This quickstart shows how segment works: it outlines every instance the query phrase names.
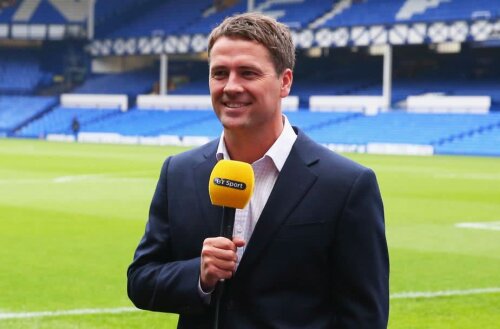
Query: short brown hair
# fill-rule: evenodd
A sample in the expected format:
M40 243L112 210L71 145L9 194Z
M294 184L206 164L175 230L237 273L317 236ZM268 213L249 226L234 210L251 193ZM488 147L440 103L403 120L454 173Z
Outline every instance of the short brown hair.
M210 33L208 44L208 52L209 56L212 48L216 41L221 37L231 37L244 39L258 42L268 49L276 71L279 74L283 73L286 68L293 70L295 63L295 47L288 27L272 18L259 13L245 13L227 18Z

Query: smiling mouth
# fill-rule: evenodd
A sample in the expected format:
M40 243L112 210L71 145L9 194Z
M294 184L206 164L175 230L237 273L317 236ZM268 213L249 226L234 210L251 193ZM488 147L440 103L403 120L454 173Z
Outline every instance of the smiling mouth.
M228 108L232 108L235 109L244 107L249 105L249 103L238 103L230 102L232 103L226 102L224 102L223 105Z

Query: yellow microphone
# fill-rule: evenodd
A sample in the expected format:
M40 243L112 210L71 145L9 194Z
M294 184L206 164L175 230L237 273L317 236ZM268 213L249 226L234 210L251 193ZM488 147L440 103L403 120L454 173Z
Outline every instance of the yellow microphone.
M254 186L254 174L252 166L248 163L231 160L220 160L214 167L210 176L209 187L209 193L212 204L223 207L223 217L221 229L221 235L231 240L234 223L234 214L236 208L241 209L247 205L252 195Z
M253 169L250 164L243 162L231 160L220 160L214 168L210 176L209 189L210 198L213 205L235 208L241 209L245 207L249 201L253 192L254 182L254 174Z
M214 205L223 207L222 218L220 233L224 238L232 239L236 208L241 209L247 205L253 192L254 184L254 174L253 169L250 164L243 162L231 160L220 160L214 167L210 176L209 185L209 192L211 203ZM224 288L224 279L218 282L215 291L215 299L211 300L215 303L214 314L214 328L219 329L220 306Z

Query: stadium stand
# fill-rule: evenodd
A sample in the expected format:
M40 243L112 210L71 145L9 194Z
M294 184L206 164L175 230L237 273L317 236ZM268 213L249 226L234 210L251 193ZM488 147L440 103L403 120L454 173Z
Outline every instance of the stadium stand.
M500 134L500 114L479 115L463 114L414 114L402 112L383 113L375 116L365 116L359 113L340 112L332 113L313 113L306 111L286 113L291 123L298 126L305 131L313 138L324 144L340 144L365 146L371 143L426 145L433 146L436 154L497 155L498 141ZM117 110L79 109L62 108L58 107L40 119L27 125L16 134L21 137L37 137L49 134L71 134L71 119L77 117L82 124L81 133L114 133L127 136L157 137L161 136L196 137L216 138L220 133L220 125L212 111L168 110L155 110L133 109L127 112L122 112Z
M334 126L355 118L362 115L359 113L353 113L333 112L329 113L321 112L311 113L307 111L300 111L296 112L290 112L286 113L288 118L291 123L298 126L305 131L308 132L330 126L330 128Z
M301 107L308 107L309 97L313 95L349 95L354 94L377 95L381 95L381 83L382 61L380 57L373 56L369 56L363 53L353 53L345 49L339 49L330 54L320 57L314 57L300 56L297 60L297 62L291 94L299 96ZM373 86L379 87L372 93L365 93L364 91Z
M335 27L361 25L392 24L403 21L408 22L431 22L437 20L460 20L480 17L489 18L499 16L498 9L492 8L491 1L486 0L476 1L472 4L468 1L463 0L426 2L395 0L372 0L358 1L346 0L334 1L312 0L285 0L256 1L255 10L264 12L297 29L308 27L320 28L325 27ZM219 8L210 1L205 0L199 1L166 1L162 3L150 3L148 11L127 25L101 37L107 38L156 35L208 33L213 26L226 16L246 11L246 1L228 1L229 5ZM105 12L111 12L112 5L98 2L98 9L103 8ZM385 8L382 12L379 8Z
M196 61L176 60L170 61L169 68L170 85L169 83L168 93L176 95L187 95L191 94L196 95L208 95L209 93L207 77L209 73L207 61L205 59L201 61Z
M206 135L194 130L189 129L192 125L196 125L202 122L209 121L213 122L214 132L220 133L219 125L214 114L210 111L170 110L172 111L154 110L141 110L133 109L133 110L111 117L108 119L82 126L82 132L115 132L123 135L136 136L145 136L174 135L173 131L181 127L187 127L191 135Z
M56 107L39 119L29 123L21 128L15 135L16 136L23 137L38 138L47 136L49 134L72 134L71 123L75 116L79 121L82 127L82 128L94 122L108 118L117 115L121 112L119 109L93 109L71 108Z
M6 3L2 2L2 6L0 9L0 23L7 23L11 21L12 17L15 12L17 8L17 3L16 1L12 1L8 3Z
M211 0L188 0L182 1L168 0L156 6L150 6L148 11L141 16L137 16L125 26L121 27L110 33L105 37L110 38L140 36L148 36L152 35L159 36L184 33L183 29L192 24L200 15L204 9L210 7Z
M95 6L95 24L97 33L104 34L104 31L115 29L119 26L123 25L125 21L134 16L137 16L138 13L142 13L142 10L149 8L152 4L160 2L157 0L106 0L102 1L97 0Z
M208 34L213 27L225 17L247 11L247 1L228 1L228 5L219 7L210 0L191 0L179 2L170 0L154 6L150 6L149 10L142 17L138 17L129 24L101 37L107 38L132 37L156 35L154 36L174 34ZM264 12L269 15L274 17L294 28L305 28L316 19L331 9L335 1L311 0L306 1L302 0L266 0L256 2L255 10Z
M30 96L0 96L0 133L6 134L11 133L16 129L23 125L24 125L42 115L56 104L56 97Z
M30 20L30 24L63 24L67 23L67 19L62 15L60 11L56 10L49 2L41 2L37 10L31 15ZM24 12L21 10L16 14L24 16ZM26 5L23 8L29 9Z
M174 34L206 34L225 17L246 11L247 7L246 1L229 1L229 5L219 8L210 0L191 0L179 2L170 0L155 6L150 6L149 10L142 17L138 17L129 24L102 37L110 38L148 36L152 35L159 36ZM333 5L327 1L317 0L305 1L290 0L286 1L266 0L268 1L257 2L256 10L265 12L296 28L302 28Z
M255 2L255 10L264 12L297 29L309 27L317 28L328 27L332 28L344 26L389 24L422 22L468 20L479 18L489 19L498 17L499 11L492 0L479 0L472 2L465 0L408 1L404 0L338 0L334 1L316 0L264 0ZM247 7L246 1L229 1L195 0L178 1L170 0L163 1L155 0L96 0L95 19L98 38L112 38L157 35L206 33L225 16L246 11ZM67 3L63 6L59 3L55 5L49 1L20 1L0 11L0 23L15 23L21 21L28 24L66 24L85 23L87 2Z
M264 12L297 29L308 27L320 28L327 27L333 28L338 27L361 25L394 24L401 21L410 22L427 22L437 20L455 20L470 19L482 15L488 18L498 16L498 10L491 9L491 2L484 0L478 1L472 4L464 0L423 2L410 2L391 0L376 1L372 0L359 1L345 0L335 1L313 0L290 0L286 1L268 0L256 2L255 10ZM108 38L157 35L207 33L226 16L246 11L247 5L245 1L229 1L230 5L218 9L210 0L194 1L167 1L161 4L153 4L142 17L138 17L129 24L109 34L102 36ZM382 12L379 8L385 8Z
M88 1L48 1L40 0L36 1L32 0L26 1L18 0L20 1L12 1L12 4L4 9L0 13L0 22L13 23L36 24L65 24L84 23L88 12Z
M480 0L472 2L465 0L452 0L425 1L383 0L348 1L342 0L346 4L341 11L331 17L323 23L322 27L340 27L360 25L365 25L394 24L400 22L431 22L435 21L468 20L476 17L487 18L496 17L500 14L498 8L492 7L492 1L488 0Z
M208 95L209 93L208 84L206 80L207 79L198 79L200 80L191 81L187 83L179 85L178 87L174 89L169 91L169 93L176 95L198 95L203 94Z
M332 143L358 144L377 143L393 143L434 145L443 142L447 139L454 139L484 128L495 123L499 119L495 116L484 115L450 114L414 114L402 112L390 112L372 116L358 116L334 126L323 126L308 132L313 138L325 144Z
M493 123L485 128L464 135L442 143L435 146L436 154L444 154L461 155L465 154L470 155L493 156L498 156L498 145L500 145L500 115L496 114L490 114L490 116L496 116L496 123Z
M157 79L157 72L150 70L139 70L130 72L111 74L95 74L86 79L82 85L74 89L72 93L81 94L126 94L130 96L136 96L139 94L149 93L153 88L154 83Z
M191 17L191 24L184 27L181 33L192 34L199 33L206 34L221 21L224 17L232 15L237 13L241 13L246 11L246 3L240 1L234 5L223 8L217 10L211 3L211 1L207 1L202 8L201 14Z
M293 28L299 29L304 28L333 8L338 1L306 0L293 0L289 1L267 0L262 3L258 6L256 6L256 11L262 11Z
M397 20L409 19L411 21L416 22L420 21L429 22L440 20L448 21L449 20L457 20L477 18L486 18L497 17L500 13L499 7L494 5L494 1L488 0L477 0L473 1L461 0L445 1L441 0L438 6L432 6L424 10L417 10L421 8L410 7L410 5L404 6L401 9L395 16Z
M356 145L364 147L371 143L394 145L424 145L432 147L435 154L500 155L498 144L500 99L500 55L497 40L500 5L498 1L435 0L431 1L397 0L254 0L255 9L275 17L292 28L297 46L297 63L291 95L299 97L300 111L286 113L291 122L299 126L315 139L327 145ZM232 0L97 0L95 17L96 39L84 53L85 41L68 44L38 43L36 48L0 46L0 95L26 95L26 100L40 93L55 95L50 88L41 89L53 76L58 78L64 93L81 94L116 94L127 95L131 110L87 109L60 106L52 110L56 97L46 105L32 105L22 98L11 99L14 109L0 102L0 132L19 137L37 137L53 134L71 135L70 123L75 116L80 120L82 134L115 134L119 136L142 136L154 139L163 136L216 138L220 132L220 125L211 111L180 109L175 110L139 109L134 107L137 96L159 92L159 54L168 53L167 94L187 97L209 95L206 57L201 55L209 31L226 16L247 10L247 2ZM31 38L35 35L14 33L14 25L20 23L21 16L25 25L61 25L67 27L85 23L86 13L74 9L83 8L84 1L72 7L69 2L59 7L51 1L18 1L0 11L0 38ZM370 115L339 109L330 113L309 111L310 96L382 96L383 57L371 53L370 46L388 41L393 44L392 109L381 108ZM429 94L452 96L481 96L491 99L490 113L478 115L466 114L420 114L406 112L409 97ZM437 46L440 42L458 42L458 54L441 54ZM382 27L387 39L377 39L377 32L368 29L375 25ZM150 56L145 60L123 60L127 55ZM79 38L83 35L62 33L61 38ZM425 30L412 30L415 23L424 23ZM401 31L392 29L396 25L402 27ZM93 61L102 59L96 67Z
M27 50L21 49L10 49L0 48L0 93L23 94L30 93L34 91L44 77L44 75L40 68L39 57L35 50L31 49Z

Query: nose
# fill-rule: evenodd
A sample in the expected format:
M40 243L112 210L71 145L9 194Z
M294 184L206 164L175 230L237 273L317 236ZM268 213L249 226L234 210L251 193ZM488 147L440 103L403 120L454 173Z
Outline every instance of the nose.
M230 73L226 81L226 83L224 87L224 92L228 94L235 94L240 93L243 91L243 87L239 78L237 74L233 73Z

